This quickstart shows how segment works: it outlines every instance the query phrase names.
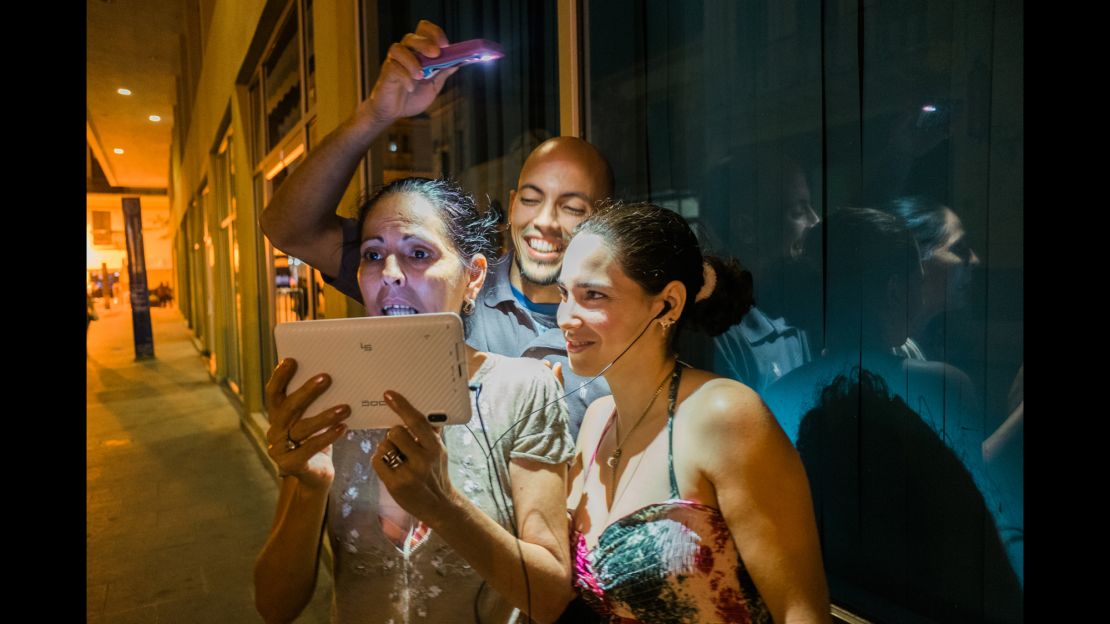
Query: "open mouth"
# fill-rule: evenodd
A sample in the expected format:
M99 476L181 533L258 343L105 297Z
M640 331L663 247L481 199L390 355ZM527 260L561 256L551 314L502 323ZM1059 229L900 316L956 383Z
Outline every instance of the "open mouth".
M557 258L563 249L561 243L549 241L542 238L526 238L525 242L534 255L541 257Z
M412 315L419 314L419 311L410 306L402 305L389 305L382 308L382 315L387 316Z

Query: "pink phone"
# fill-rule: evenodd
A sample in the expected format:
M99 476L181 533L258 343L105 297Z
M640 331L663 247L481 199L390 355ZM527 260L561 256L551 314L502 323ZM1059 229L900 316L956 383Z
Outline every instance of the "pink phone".
M472 39L447 46L441 49L441 55L435 59L416 53L421 63L423 76L426 79L431 77L440 70L466 64L496 60L504 56L501 46L495 42L483 39Z

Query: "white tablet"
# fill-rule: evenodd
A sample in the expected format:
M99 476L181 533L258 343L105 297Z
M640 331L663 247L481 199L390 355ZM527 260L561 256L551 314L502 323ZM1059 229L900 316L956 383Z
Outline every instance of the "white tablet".
M297 371L286 390L291 393L317 374L328 373L333 383L306 411L306 416L312 416L332 406L347 403L353 414L345 421L351 429L387 428L401 423L400 417L390 409L382 398L386 389L400 393L434 425L467 423L471 417L465 344L461 318L452 312L403 316L387 316L303 321L277 324L274 331L279 360L290 356L297 360Z

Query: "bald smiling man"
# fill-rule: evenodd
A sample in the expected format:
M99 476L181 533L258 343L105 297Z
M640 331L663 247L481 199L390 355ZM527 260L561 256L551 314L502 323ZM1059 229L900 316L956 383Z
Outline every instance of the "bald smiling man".
M566 247L575 226L591 214L596 202L613 194L612 167L596 147L577 137L556 137L543 142L530 153L508 198L512 250L492 263L472 313L463 316L468 343L476 349L514 357L530 357L562 364L572 434L575 438L586 408L594 399L611 393L603 377L588 384L568 368L564 335L556 326L556 313L560 298L556 283ZM345 190L372 142L397 119L420 114L432 103L456 68L441 71L429 79L422 79L415 51L434 58L449 42L440 27L422 20L415 31L391 46L369 98L361 103L354 114L323 140L281 186L260 218L260 227L276 248L320 270L326 281L345 294L361 302L357 280L360 234L355 220L340 217L335 212Z

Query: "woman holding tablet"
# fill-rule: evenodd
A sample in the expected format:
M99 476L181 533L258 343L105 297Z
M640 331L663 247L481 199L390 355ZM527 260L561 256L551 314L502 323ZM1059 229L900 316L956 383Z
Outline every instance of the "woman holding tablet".
M580 376L604 374L614 394L594 401L586 413L578 438L578 455L571 469L572 544L575 586L588 603L612 622L830 622L830 607L807 478L798 453L756 393L743 384L678 362L674 336L688 324L714 336L740 320L753 303L751 278L735 264L704 256L685 219L672 211L647 204L605 206L579 226L568 247L558 283L564 299L559 308L559 326L565 333L571 368Z
M255 567L256 605L268 623L295 619L313 595L322 525L334 552L333 622L511 622L514 606L538 621L554 621L572 597L565 503L567 462L574 452L560 386L540 361L481 353L467 347L470 383L478 410L469 425L435 429L397 393L386 393L384 399L406 424L389 429L349 430L342 421L350 415L349 407L311 404L328 387L328 376L320 375L287 393L296 362L282 361L267 384L270 454L283 473L276 518ZM484 280L488 261L496 252L496 214L480 214L472 198L449 181L407 177L389 184L373 196L362 208L359 285L369 316L468 311Z

